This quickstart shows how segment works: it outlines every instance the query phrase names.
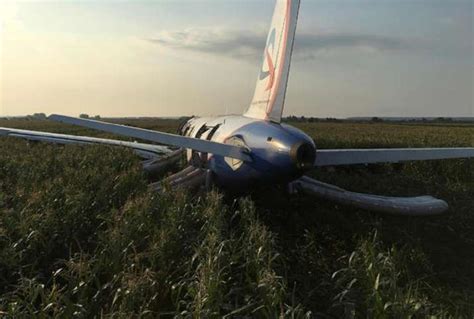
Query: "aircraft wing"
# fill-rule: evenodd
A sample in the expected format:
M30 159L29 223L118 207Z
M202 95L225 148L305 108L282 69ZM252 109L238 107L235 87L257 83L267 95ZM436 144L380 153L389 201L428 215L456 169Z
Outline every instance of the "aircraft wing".
M116 140L81 136L68 135L26 130L7 128L0 127L0 136L6 136L22 138L33 141L38 141L62 144L80 144L84 145L91 144L101 144L131 148L140 156L147 159L150 159L158 157L170 152L169 148L163 146Z
M340 149L318 150L315 162L315 166L328 166L347 165L360 164L383 163L394 163L407 161L448 159L461 158L470 158L474 157L474 148L401 148L397 149Z
M49 119L67 124L71 124L108 132L116 134L156 142L162 144L174 146L222 156L238 159L249 162L252 161L247 149L241 147L194 138L144 129L129 126L121 125L86 119L77 118L59 115L50 115Z

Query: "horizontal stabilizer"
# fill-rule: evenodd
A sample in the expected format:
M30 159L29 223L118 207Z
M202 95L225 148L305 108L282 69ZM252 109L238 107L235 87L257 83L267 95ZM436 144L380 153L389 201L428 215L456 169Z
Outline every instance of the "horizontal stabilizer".
M0 127L0 136L5 136L21 138L32 141L37 141L61 144L77 144L84 145L95 144L126 147L133 149L140 157L151 159L156 158L170 152L168 148L163 146L125 141L109 139L70 135L60 134L26 130L7 128Z
M318 150L315 163L315 166L328 166L347 165L360 164L383 163L394 163L406 161L429 160L451 159L458 158L469 158L474 157L474 148L404 148L402 149L342 149Z
M116 124L86 119L77 118L59 115L51 115L48 119L55 121L89 128L125 136L151 141L162 144L174 146L222 156L238 159L245 161L250 162L251 158L247 149L241 147L188 137L139 128Z
M444 201L430 196L408 197L391 197L357 193L348 191L333 185L327 184L310 178L305 176L290 184L291 191L302 192L309 195L312 195L336 202L343 205L351 206L372 211L387 213L396 215L413 216L423 216L438 215L448 210L448 204Z

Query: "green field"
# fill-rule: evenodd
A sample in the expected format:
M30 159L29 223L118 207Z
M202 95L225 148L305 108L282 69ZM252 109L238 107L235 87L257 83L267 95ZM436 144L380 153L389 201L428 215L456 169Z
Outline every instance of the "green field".
M115 317L156 317L247 318L251 317L384 318L474 318L474 160L454 160L314 170L309 175L351 190L386 195L412 196L429 194L446 200L450 205L450 211L443 216L425 218L385 216L304 196L291 197L282 189L274 187L245 198L234 198L216 190L208 194L195 194L167 191L159 195L146 189L149 181L142 171L139 160L128 150L97 146L84 147L29 143L11 138L0 138L0 316L11 317L51 316L69 318ZM312 136L320 148L462 146L474 146L474 125L457 124L336 123L319 122L315 123L294 123ZM61 125L44 120L0 120L0 126L98 136L110 136L80 128ZM179 124L176 120L116 120L121 123L173 132Z

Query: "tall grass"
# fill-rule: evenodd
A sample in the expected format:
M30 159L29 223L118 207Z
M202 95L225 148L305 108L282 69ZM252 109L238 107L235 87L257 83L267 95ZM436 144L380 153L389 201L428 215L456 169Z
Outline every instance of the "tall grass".
M43 145L30 148L25 144L6 141L1 145L10 149L0 158L1 164L2 210L0 215L1 245L0 309L6 316L105 316L122 317L167 314L175 316L218 317L250 314L262 317L305 314L298 306L291 304L284 279L276 273L279 258L272 233L257 218L255 208L249 200L238 200L230 208L217 191L204 196L191 197L187 193L167 191L158 195L147 190L146 181L134 156L126 151L95 147L88 148L76 147L57 148ZM17 156L7 155L16 147Z
M430 278L426 274L432 274L430 269L419 269L427 266L426 257L418 250L406 246L400 249L396 247L384 248L375 233L372 239L364 239L359 242L356 250L347 257L347 266L339 270L332 275L336 286L341 290L334 298L333 308L342 308L345 313L349 312L356 317L367 316L377 318L408 318L419 317L424 318L428 317L443 318L454 316L458 318L462 317L461 305L454 305L436 299L433 295L433 288L430 284ZM456 296L459 302L465 302L466 296Z
M166 191L159 194L148 191L148 183L134 154L125 150L102 147L55 146L44 144L31 144L11 139L0 139L0 316L11 317L161 317L240 318L244 317L399 318L471 318L474 314L474 239L472 210L474 194L472 161L453 161L318 172L312 173L323 180L369 192L402 195L410 195L427 192L447 199L452 207L450 215L425 219L382 216L305 197L289 197L276 187L249 198L233 198L216 190L207 194ZM349 141L351 134L337 137L342 146ZM434 127L426 131L436 137Z

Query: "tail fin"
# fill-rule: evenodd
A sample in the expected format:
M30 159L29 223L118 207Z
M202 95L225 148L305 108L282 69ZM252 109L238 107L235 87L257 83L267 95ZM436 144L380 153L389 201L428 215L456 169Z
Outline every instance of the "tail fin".
M244 114L244 116L276 122L280 123L283 110L289 73L294 40L300 3L300 0L276 0L276 5L264 55L263 65L257 81L256 87L252 103Z

